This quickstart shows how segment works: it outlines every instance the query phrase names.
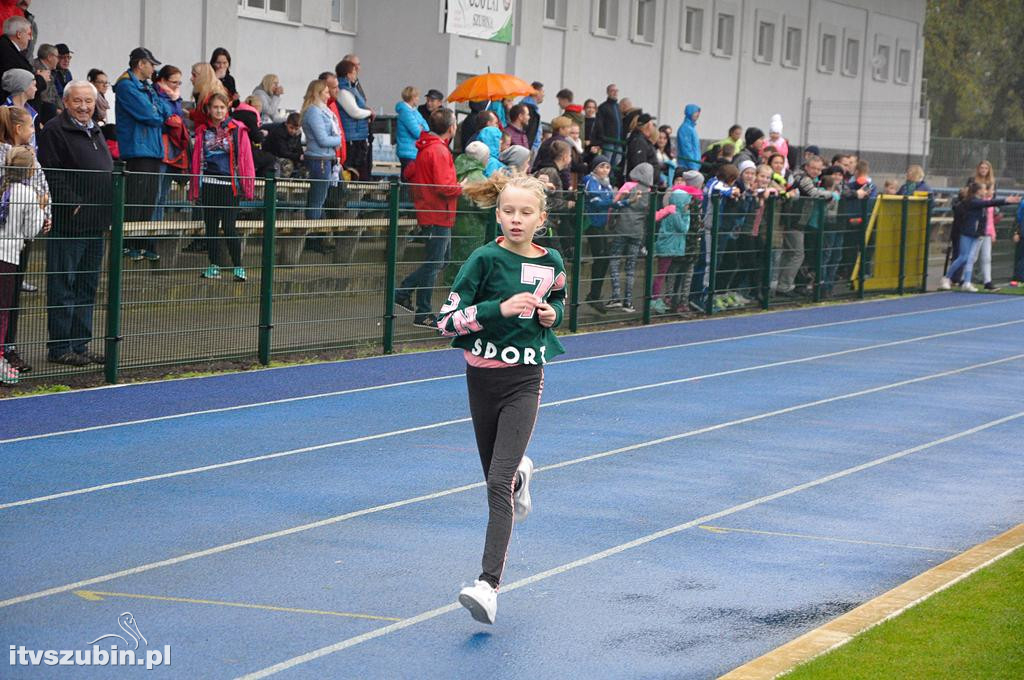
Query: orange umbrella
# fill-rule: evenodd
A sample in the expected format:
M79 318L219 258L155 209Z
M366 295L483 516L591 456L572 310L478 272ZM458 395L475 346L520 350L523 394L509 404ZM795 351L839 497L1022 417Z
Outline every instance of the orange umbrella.
M470 101L498 100L518 96L523 96L536 94L534 88L527 82L513 75L489 72L468 79L458 86L447 98L449 102Z

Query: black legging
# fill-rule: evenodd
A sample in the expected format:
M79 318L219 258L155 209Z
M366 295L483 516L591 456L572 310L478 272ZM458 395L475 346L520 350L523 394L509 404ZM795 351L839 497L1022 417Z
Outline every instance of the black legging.
M497 588L501 580L513 525L513 499L517 469L524 455L535 425L543 383L543 366L517 365L505 368L482 368L467 366L467 383L470 409L480 458L487 485L489 513L480 579Z
M206 229L207 252L211 264L220 266L220 241L218 227L222 227L226 240L227 249L234 267L241 267L241 241L235 226L238 212L239 200L229 183L224 184L202 183L200 197L203 208L203 217ZM225 178L225 182L231 181Z
M586 236L592 259L590 290L588 296L589 300L600 300L604 280L608 272L611 234L603 228L599 229L587 229Z
M26 241L20 256L13 282L13 297L5 337L0 338L0 344L7 346L12 346L16 344L22 282L28 269L28 263L32 241Z

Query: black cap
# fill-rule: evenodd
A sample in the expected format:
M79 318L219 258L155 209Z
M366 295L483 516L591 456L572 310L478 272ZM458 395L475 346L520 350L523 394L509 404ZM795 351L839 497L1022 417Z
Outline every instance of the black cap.
M752 147L757 141L765 136L762 130L756 127L748 127L745 132L745 146Z
M814 145L810 145L805 148L805 153L810 153L815 155L819 155L821 154L819 146Z
M68 45L63 43L59 43L55 45L58 55L68 55L75 53L69 49Z
M146 48L142 47L137 47L131 51L129 58L130 63L145 59L155 66L163 64L162 62L156 59L152 52Z
M637 119L637 126L647 125L646 124L651 121L656 120L654 116L650 114L646 113L641 113Z
M443 93L435 89L429 89L425 95L426 99L443 100L445 97Z

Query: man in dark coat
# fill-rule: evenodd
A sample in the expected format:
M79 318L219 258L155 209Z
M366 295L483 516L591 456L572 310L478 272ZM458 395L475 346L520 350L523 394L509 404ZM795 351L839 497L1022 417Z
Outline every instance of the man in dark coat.
M47 268L48 358L51 362L74 366L105 363L103 355L89 350L88 345L93 336L93 312L104 250L104 235L111 223L112 179L113 162L106 141L98 125L92 120L96 95L95 89L89 82L73 81L65 87L63 112L49 121L38 135L38 158L49 184L53 203L53 229L47 241Z
M36 75L37 92L42 92L46 89L47 83L45 79L37 73L24 52L31 42L33 37L31 25L24 16L12 16L3 23L3 36L0 36L0 77L10 69L22 69ZM4 91L0 87L0 101L6 100L11 93Z
M646 113L640 113L637 119L637 123L627 142L626 153L625 176L628 177L632 169L642 163L649 163L656 171L660 166L653 140L657 138L657 129L654 117Z

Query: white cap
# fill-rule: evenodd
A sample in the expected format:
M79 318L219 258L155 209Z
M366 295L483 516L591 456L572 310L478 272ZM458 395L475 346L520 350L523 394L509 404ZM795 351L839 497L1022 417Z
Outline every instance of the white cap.
M748 159L744 159L737 166L740 173L741 173L747 169L756 169L756 166L754 162Z
M782 121L781 114L774 114L771 118L769 126L769 131L775 133L782 134L783 130L783 125Z

